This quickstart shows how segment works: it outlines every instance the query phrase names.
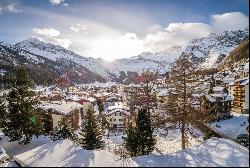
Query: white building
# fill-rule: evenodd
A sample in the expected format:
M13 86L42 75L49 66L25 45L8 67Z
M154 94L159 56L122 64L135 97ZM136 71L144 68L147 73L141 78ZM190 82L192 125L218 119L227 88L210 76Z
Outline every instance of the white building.
M127 106L120 102L116 102L114 106L110 106L106 111L106 117L109 124L109 129L114 131L123 132L124 126L125 123L127 118L130 116L129 108Z

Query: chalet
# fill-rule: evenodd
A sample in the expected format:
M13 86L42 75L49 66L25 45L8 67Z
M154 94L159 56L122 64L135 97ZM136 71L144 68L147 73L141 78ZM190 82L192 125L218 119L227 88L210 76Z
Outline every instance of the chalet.
M216 112L218 116L224 115L228 115L230 113L231 109L231 103L232 99L230 95L228 95L228 90L224 87L213 87L213 93L201 96L200 101L200 111L203 112L208 111L212 112Z
M58 122L64 117L66 118L66 122L69 126L75 130L79 128L80 118L81 118L80 114L82 114L87 108L84 109L84 106L76 102L57 101L53 101L55 102L41 102L41 103L38 108L48 111L52 119L53 123L53 127L54 129L57 125L58 127Z
M249 77L248 77L236 80L235 81L233 87L233 95L234 97L232 109L233 112L242 113L249 113Z
M114 106L110 106L106 111L106 117L109 124L109 130L120 132L123 132L124 130L124 124L126 123L126 119L130 116L129 108L124 105L123 103L119 102L117 102Z

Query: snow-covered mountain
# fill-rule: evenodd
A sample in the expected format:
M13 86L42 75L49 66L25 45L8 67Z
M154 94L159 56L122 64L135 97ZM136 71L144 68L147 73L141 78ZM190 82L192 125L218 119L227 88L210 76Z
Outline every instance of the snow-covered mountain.
M91 57L84 57L77 54L70 50L68 50L62 47L61 46L43 42L35 38L30 38L28 39L20 42L14 45L17 47L23 50L28 51L32 53L36 53L36 54L47 58L54 61L61 60L63 59L72 61L84 67L85 67L91 71L100 75L106 78L108 74L107 70L104 67L101 61L93 58Z
M78 68L78 73L80 67L84 68L97 76L99 76L104 79L122 82L127 78L132 75L132 76L145 70L151 70L163 74L168 71L171 64L180 56L182 52L187 52L200 61L200 66L207 67L215 67L235 48L248 36L248 32L239 30L240 31L227 31L217 34L213 33L206 37L194 40L188 44L184 46L173 47L161 52L154 53L146 52L140 54L140 55L127 58L114 60L113 62L107 62L101 59L96 59L79 55L58 45L43 42L35 38L31 38L20 42L14 45L1 43L11 50L15 50L19 54L34 62L41 63L45 60L49 60L58 63L65 63L69 65L74 63Z
M170 64L174 62L181 54L183 52L190 54L196 59L200 60L200 66L208 68L217 67L227 55L241 43L249 34L248 32L239 30L240 31L225 31L221 33L217 34L213 33L206 37L199 39L194 40L188 44L184 46L173 47L161 52L154 53L146 52L134 57L116 60L109 65L108 71L117 75L122 71L127 72L129 71L140 72L147 69L160 72L158 73L164 73L169 70Z
M221 61L246 38L250 34L246 31L242 31L238 30L240 31L225 31L219 34L215 34L213 33L208 36L200 39L194 40L189 44L187 46L185 50L185 52L186 52L200 59L201 61L201 66L208 68L212 67L216 67Z
M29 69L29 75L36 83L41 84L53 84L64 75L67 75L73 83L81 83L83 82L88 83L97 81L102 82L106 80L99 75L91 71L87 68L78 64L75 62L67 59L61 58L56 59L52 58L52 60L48 55L47 57L42 53L36 52L29 50L25 50L21 48L17 45L12 45L4 42L0 42L0 72L4 72L4 76L6 80L10 80L18 65L26 65ZM44 45L44 43L40 43L40 47ZM35 42L39 42L36 39ZM51 45L53 49L53 45L51 44ZM64 49L66 52L68 50ZM30 39L34 41L34 39Z

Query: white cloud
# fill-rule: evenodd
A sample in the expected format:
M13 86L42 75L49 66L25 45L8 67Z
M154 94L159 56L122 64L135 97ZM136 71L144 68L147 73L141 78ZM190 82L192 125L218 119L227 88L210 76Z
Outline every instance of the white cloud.
M74 31L78 33L81 31L82 31L86 32L87 28L86 26L79 24L73 26L72 27L71 25L70 30Z
M249 18L240 12L230 12L232 13L227 13L223 14L213 15L211 16L211 20L212 26L215 32L219 32L227 30L242 30L249 26Z
M11 4L3 5L0 4L0 14L4 13L4 12L8 13L6 12L11 13L19 13L23 12L23 10L16 7L19 5L16 3L9 3Z
M2 14L3 9L0 3L0 14Z
M65 1L63 0L49 0L49 2L53 5L59 5L63 2Z
M34 28L32 29L35 34L43 36L56 37L57 37L61 34L60 33L59 31L52 28L44 28L42 29Z
M70 5L68 3L64 3L61 5L68 7Z
M57 45L61 45L63 47L68 49L72 43L72 41L71 40L66 38L62 38L61 35L60 31L57 30L52 28L43 28L41 29L37 28L33 28L32 30L35 35L35 37L41 40L42 41L52 43Z
M170 47L175 46L185 45L186 44L192 40L196 38L200 38L204 37L208 35L212 32L212 28L209 25L201 23L171 23L163 30L165 31L160 31L156 33L148 34L145 38L145 42L144 44L148 50L152 51L153 52L161 51Z
M13 3L10 4L6 6L7 11L14 13L20 13L23 11L21 9L17 9L17 4Z

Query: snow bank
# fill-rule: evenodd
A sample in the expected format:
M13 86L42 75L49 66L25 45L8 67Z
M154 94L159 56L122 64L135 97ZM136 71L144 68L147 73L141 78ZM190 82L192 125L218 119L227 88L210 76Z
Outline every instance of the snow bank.
M230 140L214 138L205 141L200 145L191 147L191 148L180 151L179 152L167 155L150 155L138 157L133 158L133 161L137 163L137 166L150 167L198 167L216 167L220 166L239 167L249 167L249 153L248 149L241 146Z
M14 159L20 162L24 166L36 166L40 167L44 166L65 167L87 167L91 166L100 167L107 167L122 166L122 161L116 160L115 156L112 154L103 150L85 150L80 147L69 140L64 140L62 141L57 141L50 143L44 145L14 157Z
M92 166L99 167L97 166L105 167L124 166L125 162L126 166L130 166L157 167L167 167L171 166L175 167L200 166L204 167L227 166L235 167L240 166L240 167L244 166L249 167L249 150L245 148L230 140L224 139L213 138L206 141L200 145L194 146L188 149L182 150L173 154L161 155L152 154L133 158L125 160L118 160L118 157L106 151L102 150L85 150L80 147L69 140L57 141L50 143L44 145L24 153L18 155L13 158L20 162L24 166L54 166L59 167L63 166L68 167L74 167L72 166L81 167L79 166L87 167Z

